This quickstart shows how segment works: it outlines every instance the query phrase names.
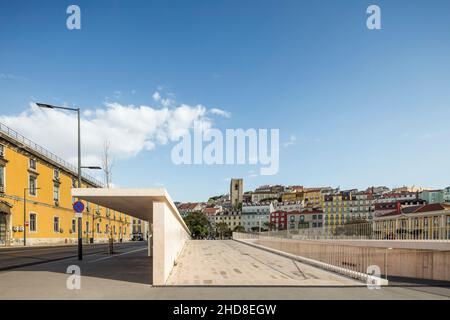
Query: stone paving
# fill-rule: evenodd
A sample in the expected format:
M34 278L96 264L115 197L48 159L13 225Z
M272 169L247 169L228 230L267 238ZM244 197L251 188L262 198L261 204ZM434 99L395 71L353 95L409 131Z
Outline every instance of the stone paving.
M95 254L87 256L81 262L74 258L25 267L7 271L0 271L0 300L13 299L167 299L191 299L242 300L273 299L279 300L294 299L349 299L353 300L366 299L370 300L379 299L450 299L450 288L438 288L421 286L413 287L384 287L379 290L371 290L363 286L296 286L292 285L280 286L214 286L210 285L202 286L171 286L155 287L151 286L152 260L147 255L147 249L145 244L119 249L116 255ZM70 290L65 286L69 276L66 272L69 265L80 265L82 278L80 290ZM219 246L222 255L233 248L233 242L211 241L213 246ZM236 268L242 271L244 265L253 263L259 266L259 262L251 260L242 254ZM277 272L263 263L264 268L285 282L292 281L287 275ZM270 255L272 267L278 268L280 264L276 258ZM313 274L306 267L299 266L307 277ZM235 247L239 250L244 250L242 246L261 251L242 244ZM203 261L197 261L195 266L201 266ZM224 270L231 273L229 267ZM206 253L212 253L210 248ZM243 274L236 273L241 278ZM287 268L279 271L286 272ZM287 280L280 276L285 275ZM257 252L256 258L260 257ZM203 274L196 269L197 273Z
M190 240L185 246L168 280L166 285L219 285L223 286L230 285L248 286L252 285L307 286L364 286L363 283L320 269L262 250L231 240L225 241Z

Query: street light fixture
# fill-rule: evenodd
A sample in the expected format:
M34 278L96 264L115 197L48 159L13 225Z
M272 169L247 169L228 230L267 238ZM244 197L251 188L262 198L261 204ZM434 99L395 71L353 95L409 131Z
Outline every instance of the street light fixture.
M26 210L27 212L26 207L27 201L26 196L26 192L29 190L38 190L42 188L24 188L24 204L23 221L24 226L23 234L23 238L24 246L26 246Z
M82 184L81 163L81 150L80 127L80 108L75 108L61 107L48 104L40 103L36 103L37 107L52 109L59 109L77 112L78 126L78 188L81 188ZM82 254L82 217L78 217L78 260L82 260L83 255Z

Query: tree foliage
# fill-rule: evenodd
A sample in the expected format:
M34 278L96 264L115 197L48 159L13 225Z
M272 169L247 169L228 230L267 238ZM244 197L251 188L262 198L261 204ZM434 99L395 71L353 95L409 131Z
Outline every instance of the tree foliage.
M209 226L209 222L206 216L201 212L192 212L187 215L184 219L185 222L191 232L193 238L196 239L201 239L207 236L208 234Z
M216 223L216 231L217 233L220 237L222 240L225 236L229 236L231 233L231 232L230 228L229 228L227 223L223 222L220 222Z

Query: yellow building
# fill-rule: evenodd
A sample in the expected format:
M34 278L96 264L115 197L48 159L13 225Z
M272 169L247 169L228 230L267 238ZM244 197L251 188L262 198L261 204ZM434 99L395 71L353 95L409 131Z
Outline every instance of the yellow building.
M214 217L215 221L215 225L217 226L217 224L223 222L227 224L230 230L234 230L237 226L241 226L241 216L240 212L236 211L227 211L215 215Z
M71 188L77 185L77 171L75 167L9 128L0 123L0 245L23 245L26 237L26 245L55 244L76 243L78 235L77 220L71 204L76 200L71 197ZM107 242L110 236L116 241L128 241L131 237L131 218L124 214L84 202L82 234L84 242ZM100 187L101 183L83 173L82 187ZM24 211L24 199L26 199L26 208Z
M294 192L285 193L281 196L282 200L282 202L298 202L303 200L304 196L303 192L298 191L294 191Z
M309 207L318 208L322 209L323 207L324 198L324 194L323 192L324 188L306 188L305 187L303 196L305 203L305 205Z
M341 192L337 194L329 195L324 196L324 225L332 227L345 224L347 220L347 218L350 214L350 210L352 202L350 194Z

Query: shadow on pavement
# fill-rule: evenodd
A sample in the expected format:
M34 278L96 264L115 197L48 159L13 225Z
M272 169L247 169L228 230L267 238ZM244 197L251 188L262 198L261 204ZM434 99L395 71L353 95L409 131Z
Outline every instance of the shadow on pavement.
M67 274L67 268L72 265L76 265L80 267L82 277L89 277L151 285L152 283L152 258L147 256L147 246L122 246L115 249L114 255L103 253L99 253L91 255L85 255L81 262L76 258L71 258L53 262L24 267L16 270L19 271L43 271Z

